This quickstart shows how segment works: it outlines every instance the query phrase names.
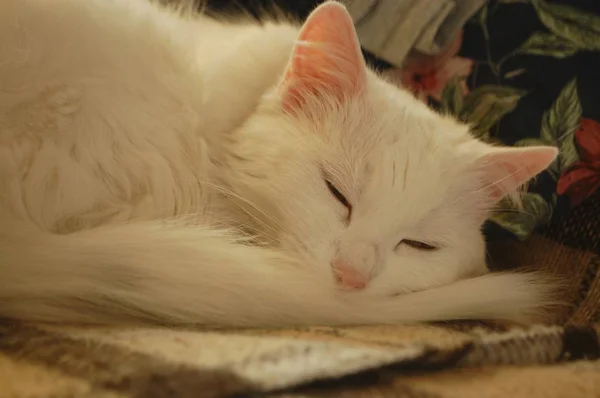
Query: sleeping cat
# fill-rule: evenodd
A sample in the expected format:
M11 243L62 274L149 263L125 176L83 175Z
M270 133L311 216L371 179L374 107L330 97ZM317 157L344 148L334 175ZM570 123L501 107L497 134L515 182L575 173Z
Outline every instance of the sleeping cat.
M329 1L315 9L300 29L291 23L231 24L174 10L145 0L2 0L0 12L0 316L35 321L108 323L141 322L227 326L280 326L298 324L369 324L469 318L519 318L534 314L550 301L551 286L535 275L521 273L487 274L481 226L496 203L547 167L558 153L554 147L500 148L472 139L467 126L430 110L407 93L379 77L365 66L350 16L342 5Z

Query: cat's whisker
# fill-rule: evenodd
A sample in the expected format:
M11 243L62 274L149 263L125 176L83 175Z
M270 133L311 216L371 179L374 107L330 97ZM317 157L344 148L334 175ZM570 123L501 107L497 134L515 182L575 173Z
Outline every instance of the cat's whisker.
M475 191L475 193L480 193L485 191L495 186L503 183L517 175L527 168L527 165L525 165L520 167L512 172L493 182Z
M248 223L244 223L242 220L219 213L214 213L216 214L204 215L201 224L207 224L219 228L230 229L232 228L245 236L255 239L259 236L263 236L273 241L278 239L268 231L259 228L255 225ZM251 235L248 233L254 233Z
M521 209L511 208L497 208L491 211L494 212L502 212L507 213L505 212L518 213L525 214L530 216L534 216L535 215L531 213Z
M280 223L272 216L267 213L263 210L257 205L248 199L244 198L238 194L228 189L207 181L203 181L202 183L220 192L226 196L234 199L246 204L254 209L267 219L269 221L273 223L274 227L250 212L243 206L239 203L235 201L230 202L235 205L246 214L251 217L265 227L270 229L272 232L277 233L277 229L275 227L281 228Z

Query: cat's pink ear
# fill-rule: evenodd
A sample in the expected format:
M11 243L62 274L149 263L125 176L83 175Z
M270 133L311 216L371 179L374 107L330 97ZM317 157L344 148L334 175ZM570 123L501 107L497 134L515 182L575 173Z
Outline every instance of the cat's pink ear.
M495 202L510 194L515 192L518 188L543 171L553 162L558 153L558 148L542 146L535 147L507 148L493 148L490 153L483 156L478 162L478 168L481 173L483 184L482 191L487 195L489 200Z
M283 105L286 110L295 110L302 107L308 97L314 96L325 95L338 100L359 94L366 86L366 67L351 17L343 6L336 2L329 1L319 6L309 15L300 32L283 80L280 85Z

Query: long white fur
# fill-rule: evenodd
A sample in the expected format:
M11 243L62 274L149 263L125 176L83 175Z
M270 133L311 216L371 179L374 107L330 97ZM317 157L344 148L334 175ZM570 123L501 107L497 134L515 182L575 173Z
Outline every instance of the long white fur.
M548 287L526 274L490 274L460 281L446 286L389 298L366 298L359 295L339 297L324 280L302 270L292 260L277 252L240 244L223 232L195 226L166 226L160 223L149 222L99 228L69 236L40 236L32 235L0 241L0 277L3 282L0 292L0 308L3 316L48 322L62 321L96 323L147 322L174 324L202 324L226 326L276 326L296 324L390 324L404 322L469 318L492 318L519 319L538 313L540 302L547 299Z
M271 326L295 324L368 324L468 318L519 318L536 313L550 301L550 286L528 274L485 274L484 247L479 229L489 205L477 192L481 187L476 159L492 149L470 139L466 127L437 115L405 93L368 72L369 94L360 101L349 97L342 108L326 99L312 105L314 110L328 115L316 125L314 119L282 115L277 88L298 34L298 28L286 23L230 25L201 17L186 17L144 0L2 0L0 12L0 316L31 320L104 323L143 322L237 326ZM337 290L329 265L336 241L376 239L393 248L401 238L435 239L448 247L430 256L404 249L387 252L368 290L347 293ZM329 195L316 165L323 164L357 205L357 215L348 227L340 221L341 207ZM390 184L392 167L397 162L399 183Z

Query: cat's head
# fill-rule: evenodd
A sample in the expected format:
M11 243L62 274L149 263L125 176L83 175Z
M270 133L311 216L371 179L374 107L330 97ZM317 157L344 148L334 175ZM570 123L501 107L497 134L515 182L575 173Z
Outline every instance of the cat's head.
M260 221L266 234L276 236L281 246L303 257L306 265L341 289L386 295L423 289L485 272L485 251L481 228L489 212L502 197L516 193L517 188L547 167L558 153L551 147L507 148L494 147L472 138L467 126L432 111L408 93L380 79L365 66L351 18L344 7L334 2L327 2L312 13L302 28L285 74L277 88L266 96L258 110L241 131L245 136L242 158L250 159L237 168L243 180L236 190L259 208L247 207Z

